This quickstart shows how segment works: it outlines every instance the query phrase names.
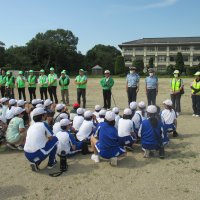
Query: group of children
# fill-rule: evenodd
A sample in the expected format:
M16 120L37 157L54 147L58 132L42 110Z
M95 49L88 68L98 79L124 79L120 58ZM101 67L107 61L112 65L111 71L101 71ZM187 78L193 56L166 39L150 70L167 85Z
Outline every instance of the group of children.
M31 105L22 100L9 99L4 97L0 99L0 142L5 143L9 148L13 149L24 150L26 158L30 161L32 170L37 171L41 162L49 156L48 168L52 168L57 163L56 158L56 154L60 155L64 151L67 156L71 156L79 152L86 154L92 153L91 158L96 163L100 161L100 157L110 160L111 165L117 165L117 160L121 157L125 156L127 150L133 150L135 143L141 143L141 146L144 151L144 157L149 157L151 152L156 150L159 151L160 158L164 158L164 146L169 142L168 133L173 132L173 136L176 137L177 117L175 112L172 108L172 103L170 99L163 102L164 110L160 111L160 108L153 105L147 107L143 101L138 103L134 102L130 103L129 108L125 108L121 117L119 108L115 107L111 110L106 110L97 104L94 111L86 110L80 107L78 103L73 103L73 108L70 112L64 104L55 104L49 99L43 101L40 99L33 99Z

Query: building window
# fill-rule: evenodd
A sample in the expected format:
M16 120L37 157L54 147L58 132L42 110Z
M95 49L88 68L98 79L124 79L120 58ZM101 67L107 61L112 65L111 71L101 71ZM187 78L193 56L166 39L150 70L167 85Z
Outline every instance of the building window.
M169 51L178 51L178 47L176 46L170 46L169 49Z
M184 62L188 62L189 60L189 56L183 56L183 58Z
M194 46L194 50L200 50L200 46Z
M175 56L170 56L170 62L175 62L176 58Z
M181 46L181 50L184 51L190 51L190 47L188 46Z
M143 60L144 57L142 56L136 56L135 59L138 60Z
M124 61L127 62L132 62L132 56L124 56Z
M164 47L160 46L159 48L158 46L158 51L166 51L167 50L166 47Z
M200 62L200 56L196 55L193 56L193 61L196 62Z
M158 56L158 62L166 62L166 56Z
M157 66L157 72L162 73L162 72L166 72L166 66L162 65L164 66L159 66L161 65Z
M124 52L132 52L134 50L131 48L126 48L125 47Z
M142 47L137 47L136 46L135 51L143 51L145 49Z
M154 52L155 51L155 47L147 47L147 51L150 52Z

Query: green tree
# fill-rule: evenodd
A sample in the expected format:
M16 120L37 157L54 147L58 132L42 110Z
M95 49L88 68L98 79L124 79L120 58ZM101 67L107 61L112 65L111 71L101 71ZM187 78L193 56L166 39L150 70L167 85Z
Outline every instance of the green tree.
M115 74L120 74L124 72L125 70L125 66L124 57L122 56L117 56L116 60L115 61Z
M172 75L175 69L175 66L174 65L171 65L167 66L167 74L168 74Z
M0 67L4 66L5 62L5 47L4 49L5 44L4 43L0 41Z
M137 71L139 74L143 74L144 67L144 63L143 60L139 59L137 59L133 61L132 65L136 67L137 69Z
M117 56L121 55L121 52L114 47L109 45L107 46L101 44L97 44L99 45L96 45L86 53L86 58L85 62L86 66L90 66L88 68L88 70L91 70L92 67L96 65L100 65L104 70L107 69L108 69L112 72L110 73L114 73L115 63L115 59L116 61Z
M154 58L152 56L149 60L149 64L148 68L154 68Z
M181 52L178 52L176 58L176 60L175 69L180 71L180 73L184 72L185 71L184 60Z

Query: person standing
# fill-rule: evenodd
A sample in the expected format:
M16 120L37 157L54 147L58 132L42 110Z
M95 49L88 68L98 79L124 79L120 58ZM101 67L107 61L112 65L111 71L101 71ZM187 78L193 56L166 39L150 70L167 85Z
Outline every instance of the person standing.
M174 74L174 78L171 81L171 98L173 105L173 107L178 117L178 115L179 115L181 111L181 107L180 103L181 95L182 92L184 87L182 79L181 80L179 70L175 70L173 74Z
M1 71L0 80L0 84L1 96L4 97L5 95L5 87L6 77L5 70L2 69Z
M153 68L151 68L147 71L149 72L149 76L145 78L147 79L145 79L146 85L146 92L148 103L148 105L156 105L156 97L158 93L158 79L156 75L155 77L155 73Z
M191 94L192 100L193 116L200 117L200 72L197 72L194 74L196 78L194 80L191 84L191 86L190 86L192 90L192 96Z
M24 76L23 77L23 72L21 71L19 71L19 75L17 76L16 83L18 90L19 97L20 101L22 98L22 94L23 96L24 101L26 101L25 88L25 82L26 80Z
M62 101L65 105L66 103L68 107L69 103L69 97L68 86L70 82L70 79L68 75L65 74L67 73L63 70L61 73L61 76L59 82L60 87L61 85L61 91Z
M128 96L128 103L129 105L132 101L136 101L138 90L139 92L139 82L140 78L138 74L136 72L136 67L132 66L130 67L129 68L130 72L131 73L127 74L126 83L126 89Z
M53 97L56 104L58 103L57 94L56 89L57 91L57 74L54 73L54 69L52 66L50 69L50 74L48 76L48 90L50 97L51 101L53 101Z
M40 71L40 75L38 79L38 82L40 86L40 95L42 100L44 100L48 99L47 91L48 83L48 79L46 75L44 74L45 72L42 68Z
M34 72L33 70L29 70L28 83L28 88L30 99L31 102L33 99L36 99L36 87L37 79L35 74L34 76Z
M101 79L100 83L103 89L103 94L104 104L104 108L106 109L110 109L111 105L111 90L114 84L114 80L113 79L110 75L110 71L109 70L105 70L104 75L105 73L105 77Z
M13 77L11 72L9 71L6 72L5 85L5 95L6 97L14 99L14 93L15 81L14 77Z
M80 75L76 76L75 83L77 86L77 99L79 106L81 103L81 97L82 95L83 107L84 109L86 106L86 92L87 82L87 78L84 74L84 70L82 69L79 70L79 74Z

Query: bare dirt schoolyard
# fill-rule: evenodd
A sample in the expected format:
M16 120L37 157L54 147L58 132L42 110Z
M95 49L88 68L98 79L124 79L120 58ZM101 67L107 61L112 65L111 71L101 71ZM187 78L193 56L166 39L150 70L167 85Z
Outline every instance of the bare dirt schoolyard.
M119 162L117 167L111 167L107 161L102 161L96 165L90 158L90 155L83 156L79 154L68 160L69 167L68 171L59 177L53 178L48 175L51 171L58 171L59 165L55 168L51 170L44 169L45 163L42 164L43 169L38 173L32 172L27 161L24 156L23 152L7 150L0 153L0 199L4 200L13 199L22 199L35 200L39 199L54 200L58 199L63 200L65 199L70 200L127 200L131 199L138 200L142 199L147 200L200 200L200 118L192 117L191 99L189 86L192 79L184 79L185 89L185 93L182 97L182 113L178 120L178 131L179 135L176 139L171 138L169 146L166 149L166 158L163 160L156 158L145 159L139 146L136 146L134 152L129 152L126 158ZM102 104L102 94L98 78L88 80L87 99L88 108L93 108L95 104ZM113 89L113 94L116 102L122 111L127 105L127 98L125 90L125 78L115 79L115 85ZM169 97L169 79L159 79L159 92L157 102L162 108L162 101ZM146 100L144 89L144 79L141 79L140 90L138 96L138 101L142 100ZM70 87L70 103L75 102L76 96L76 91L72 80Z

